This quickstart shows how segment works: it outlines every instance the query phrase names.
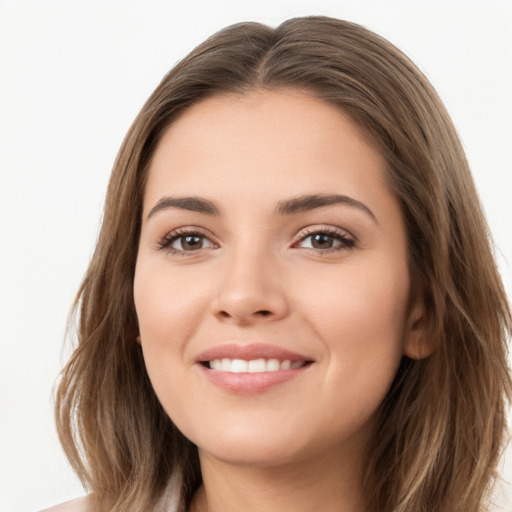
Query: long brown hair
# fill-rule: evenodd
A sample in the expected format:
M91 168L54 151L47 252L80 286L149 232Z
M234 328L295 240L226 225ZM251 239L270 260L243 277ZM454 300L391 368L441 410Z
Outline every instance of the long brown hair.
M138 330L132 290L144 188L150 160L165 129L188 107L209 96L255 88L296 88L337 106L359 124L387 161L390 187L400 202L408 233L410 270L413 288L425 305L426 328L435 349L431 357L416 361L404 357L394 383L377 414L376 431L368 447L364 485L368 512L480 512L485 509L505 435L505 406L511 387L506 360L506 339L512 328L511 315L492 253L489 234L460 141L445 108L427 79L401 52L384 39L356 24L323 17L290 19L275 29L256 23L244 23L228 27L207 40L171 70L144 105L123 142L111 175L99 241L74 305L79 312L78 346L62 374L57 394L56 415L59 434L68 458L87 489L92 491L95 511L138 511L156 508L171 484L178 510L183 510L201 480L196 448L179 432L160 406L147 376L137 336Z

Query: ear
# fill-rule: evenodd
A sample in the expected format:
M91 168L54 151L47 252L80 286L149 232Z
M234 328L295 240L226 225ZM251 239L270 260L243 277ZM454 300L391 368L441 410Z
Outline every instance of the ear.
M433 353L435 348L434 342L429 335L428 323L426 319L425 309L422 301L415 301L409 312L406 324L406 329L404 339L404 355L414 360L418 360L425 359Z
M141 336L139 335L137 335L136 338L137 343L140 345L141 345Z

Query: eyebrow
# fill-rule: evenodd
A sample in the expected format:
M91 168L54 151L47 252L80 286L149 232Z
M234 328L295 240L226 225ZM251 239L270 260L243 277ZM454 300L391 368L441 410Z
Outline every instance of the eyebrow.
M288 215L337 204L341 204L354 207L364 212L368 215L378 224L377 218L370 208L363 203L355 199L345 195L331 194L323 195L318 194L314 195L305 195L290 199L289 200L279 201L276 208L277 213L284 215Z
M368 215L378 224L375 214L363 203L355 199L348 196L336 194L316 194L312 195L303 195L286 200L278 201L275 211L278 215L290 215L337 204L341 204L354 207L364 212ZM196 212L208 215L217 216L221 214L220 208L212 201L196 196L183 197L163 196L151 210L146 218L148 219L160 211L170 208L177 208Z
M165 196L159 200L157 204L152 208L147 217L148 219L160 211L169 208L179 208L204 214L217 216L220 215L220 209L211 201L198 197L193 196L189 197L175 197Z

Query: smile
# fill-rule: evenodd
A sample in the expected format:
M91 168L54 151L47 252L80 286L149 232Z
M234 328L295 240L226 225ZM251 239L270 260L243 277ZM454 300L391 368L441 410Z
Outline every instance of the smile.
M294 380L305 373L309 373L309 369L314 366L314 359L305 355L280 347L263 343L254 343L242 344L234 342L222 344L209 348L196 357L196 366L207 380L216 387L231 394L250 394L261 393L289 381Z
M306 361L292 361L287 359L281 361L275 358L267 359L262 358L249 360L224 358L222 359L215 359L208 362L209 368L220 371L232 373L254 373L275 372L281 370L297 369L307 364Z

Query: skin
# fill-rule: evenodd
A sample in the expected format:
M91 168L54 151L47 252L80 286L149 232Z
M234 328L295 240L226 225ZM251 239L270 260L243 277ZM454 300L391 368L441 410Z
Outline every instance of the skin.
M140 329L140 339L150 380L163 406L179 429L198 446L204 483L195 496L190 510L228 511L331 511L360 512L365 509L360 484L364 450L375 412L389 388L404 352L413 357L423 355L421 304L411 303L405 228L399 205L386 184L386 165L379 152L367 143L356 125L341 110L298 91L253 90L242 95L219 95L192 106L166 131L155 152L145 192L143 218L133 291ZM200 352L228 341L239 343L263 342L303 354L313 363L297 377L258 393L234 393L214 386L196 360ZM289 214L276 213L278 202L304 195L336 193L346 196L365 205L335 204ZM219 216L168 206L149 213L166 196L196 196L215 202ZM204 238L195 239L197 245L186 245L181 237L162 247L162 241L177 229L199 231ZM320 247L311 235L329 230Z

